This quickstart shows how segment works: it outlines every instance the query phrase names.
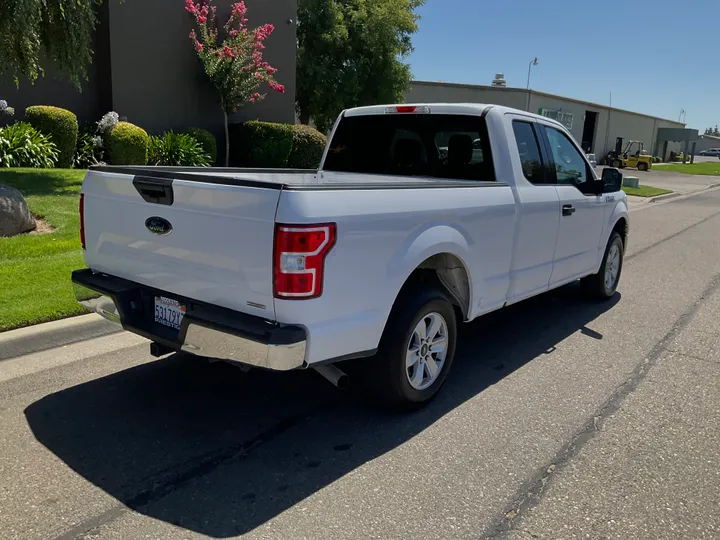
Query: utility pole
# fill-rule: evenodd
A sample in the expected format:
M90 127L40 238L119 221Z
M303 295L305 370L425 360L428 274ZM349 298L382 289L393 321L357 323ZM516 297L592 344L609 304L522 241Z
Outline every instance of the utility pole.
M538 58L536 57L530 61L528 69L527 83L526 88L527 94L526 107L526 111L530 111L530 87L531 67L538 65Z
M612 92L610 92L609 104L608 117L606 128L605 149L605 155L607 155L609 151L608 148L610 128L611 115L612 105Z

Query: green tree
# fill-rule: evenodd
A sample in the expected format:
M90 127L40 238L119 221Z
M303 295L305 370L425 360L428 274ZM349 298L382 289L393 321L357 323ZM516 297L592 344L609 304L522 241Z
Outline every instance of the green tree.
M325 132L329 129L341 110L350 107L383 103L402 102L412 77L410 67L404 60L412 51L411 37L417 30L419 16L414 12L426 0L298 0L297 107L302 123L307 123L311 117L319 130Z
M96 10L103 0L0 0L0 77L12 77L18 86L21 77L28 79L31 83L44 74L40 58L45 58L48 64L54 64L78 89L87 76L87 69L93 58L92 42L97 21Z

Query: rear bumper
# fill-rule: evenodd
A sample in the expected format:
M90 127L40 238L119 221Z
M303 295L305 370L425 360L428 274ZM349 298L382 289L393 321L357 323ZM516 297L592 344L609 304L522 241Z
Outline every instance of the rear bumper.
M124 329L166 346L174 350L283 372L305 366L306 342L306 331L299 326L282 326L270 321L224 308L206 304L147 287L134 282L85 269L73 272L72 279L76 298L81 304L111 321L120 324ZM154 296L164 296L176 299L187 306L179 332L154 322Z

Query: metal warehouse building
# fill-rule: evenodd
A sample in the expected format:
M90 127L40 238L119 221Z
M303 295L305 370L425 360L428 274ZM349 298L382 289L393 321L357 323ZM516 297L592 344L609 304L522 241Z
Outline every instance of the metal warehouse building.
M615 147L616 138L621 137L626 141L632 140L643 142L645 150L653 155L661 155L663 151L662 144L658 144L658 128L684 128L686 124L653 116L632 112L594 103L529 90L499 86L484 86L438 82L412 81L410 90L405 97L407 103L441 102L454 103L475 103L496 104L533 112L555 119L565 125L587 153L595 153L599 158ZM667 147L667 151L681 151L681 144L670 142Z

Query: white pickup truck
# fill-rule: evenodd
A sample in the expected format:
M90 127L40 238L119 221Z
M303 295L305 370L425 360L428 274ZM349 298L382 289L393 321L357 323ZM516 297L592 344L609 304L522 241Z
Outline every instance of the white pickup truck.
M628 211L620 172L606 168L599 179L582 151L561 124L547 118L499 106L475 104L426 104L363 107L344 111L336 123L318 171L136 167L95 167L86 174L80 202L82 242L87 268L72 273L77 297L84 305L152 341L151 352L156 356L178 351L274 370L313 368L337 383L346 380L336 363L360 358L379 396L395 405L418 406L433 398L449 372L456 347L458 324L581 278L584 289L596 298L611 298L618 285L628 233Z

